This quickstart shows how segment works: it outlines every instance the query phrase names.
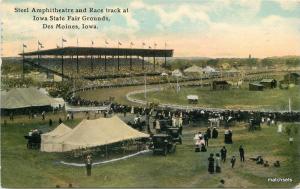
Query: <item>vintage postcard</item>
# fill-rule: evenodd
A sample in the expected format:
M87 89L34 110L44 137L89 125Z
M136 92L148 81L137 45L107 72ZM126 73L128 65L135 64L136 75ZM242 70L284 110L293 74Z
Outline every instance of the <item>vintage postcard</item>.
M1 0L1 38L1 188L241 188L300 188L300 130L300 0L69 0Z

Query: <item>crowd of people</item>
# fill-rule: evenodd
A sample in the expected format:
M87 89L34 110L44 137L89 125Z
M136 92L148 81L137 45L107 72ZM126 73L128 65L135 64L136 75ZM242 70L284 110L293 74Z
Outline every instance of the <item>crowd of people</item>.
M206 147L208 147L209 138L210 139L217 139L219 134L217 133L219 133L216 127L215 126L212 130L209 126L205 133L201 134L203 133L199 131L194 137L195 143L195 152L205 152L207 151Z

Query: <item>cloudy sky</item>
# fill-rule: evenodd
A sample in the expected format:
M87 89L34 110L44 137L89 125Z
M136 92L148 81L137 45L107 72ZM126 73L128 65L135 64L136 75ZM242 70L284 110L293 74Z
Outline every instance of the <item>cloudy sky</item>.
M1 15L3 30L3 56L15 56L21 52L23 42L29 47L25 51L37 50L37 40L41 41L46 48L54 48L60 43L62 35L67 41L64 46L75 46L78 37L80 46L91 46L91 40L95 41L93 46L105 46L105 40L109 41L109 46L116 46L118 41L122 42L122 47L129 47L130 42L134 42L134 47L141 48L144 41L149 47L156 43L158 48L164 48L165 41L168 48L173 48L176 56L229 57L247 57L250 53L254 57L261 57L291 55L300 55L300 0L149 0L119 1L113 0L109 1L99 0L69 0L63 1L57 0L41 1L4 0L1 4ZM97 24L100 29L94 30L48 30L42 29L42 21L32 21L32 13L22 14L13 12L15 7L22 8L91 8L129 8L129 14L104 15L110 16L111 22L86 22L90 24ZM70 14L54 13L45 15L65 16ZM99 13L95 14L88 13L87 16L104 16ZM73 24L76 22L60 22Z

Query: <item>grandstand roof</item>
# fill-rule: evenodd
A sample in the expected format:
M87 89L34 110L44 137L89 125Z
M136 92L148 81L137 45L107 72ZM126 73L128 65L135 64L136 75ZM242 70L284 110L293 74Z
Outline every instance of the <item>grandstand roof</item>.
M24 52L24 56L47 55L47 56L56 55L74 56L78 54L79 56L94 55L102 55L115 56L119 55L121 56L130 55L135 56L154 57L152 56L159 57L172 57L173 55L173 49L149 49L127 48L115 48L93 47L65 47L63 48L58 48L42 50L29 52ZM23 55L23 53L22 53L18 55Z

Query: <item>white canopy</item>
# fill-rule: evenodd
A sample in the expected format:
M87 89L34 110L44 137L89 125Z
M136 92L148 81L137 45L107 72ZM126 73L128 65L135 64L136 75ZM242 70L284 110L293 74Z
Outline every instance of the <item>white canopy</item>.
M72 129L62 123L53 130L52 131L41 135L41 151L51 151L56 148L57 144L52 142L59 138L63 136L72 131Z
M216 72L216 69L213 68L209 66L205 66L207 67L203 68L203 72L206 73L211 73Z
M134 129L129 126L116 116L109 118L101 118L93 120L84 120L75 127L72 131L61 137L53 140L52 142L56 144L56 148L48 151L49 152L64 152L83 148L99 146L110 144L117 142L133 139L146 138L150 136Z
M52 103L51 106L55 108L62 107L65 105L65 102L63 98L54 98L55 102L56 103Z
M185 73L199 73L199 74L203 73L203 69L201 67L194 65L184 70Z

